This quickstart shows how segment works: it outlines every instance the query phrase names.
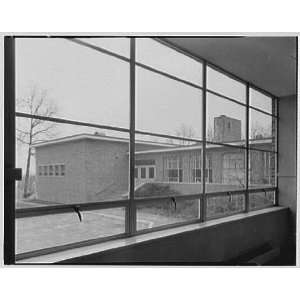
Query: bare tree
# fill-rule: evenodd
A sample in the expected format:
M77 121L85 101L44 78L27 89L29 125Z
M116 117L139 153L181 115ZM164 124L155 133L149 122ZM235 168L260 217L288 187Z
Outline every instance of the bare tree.
M268 137L270 137L272 130L272 125L264 126L259 123L260 122L256 122L253 124L251 124L251 133L250 135L251 139L262 139Z
M24 183L23 197L26 198L29 196L29 181L31 158L33 154L31 146L32 144L46 139L53 138L55 134L53 130L56 125L55 123L50 123L44 120L39 119L27 118L23 118L18 122L17 131L17 138L18 142L27 147L28 151L27 155L26 168ZM33 87L30 92L28 96L17 99L17 107L18 111L24 112L33 115L37 115L45 117L51 117L56 114L57 108L49 98L46 90L41 90L36 87Z
M179 137L186 138L194 138L196 134L196 133L193 127L189 126L185 125L187 124L182 123L179 127L179 128L175 130L175 135ZM179 144L180 143L182 145L188 145L192 143L189 141L184 140L180 140ZM172 139L169 139L169 142L173 144L176 142ZM177 140L176 140L177 142L179 141Z

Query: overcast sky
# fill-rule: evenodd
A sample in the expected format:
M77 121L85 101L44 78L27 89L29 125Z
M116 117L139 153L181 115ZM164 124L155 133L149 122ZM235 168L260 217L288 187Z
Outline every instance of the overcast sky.
M26 97L29 93L32 86L47 90L49 96L58 107L57 117L122 127L129 127L129 63L73 43L63 39L16 39L16 92L17 98ZM141 68L137 66L136 93L136 129L174 135L176 131L183 123L187 128L192 127L196 138L202 138L202 94L200 90ZM199 85L202 83L202 65L195 61L150 39L137 39L137 60ZM213 118L223 114L238 119L242 121L242 136L245 137L245 109L241 106L219 98L213 95L207 95L207 117L208 127L213 128ZM245 102L245 86L208 68L208 88L235 98L241 102ZM92 39L88 42L98 45L122 55L129 57L129 40L125 38L111 39ZM78 133L88 132L92 133L96 130L68 125L58 127L58 136L65 136ZM261 95L256 93L251 101L263 109L270 110L270 101ZM269 122L269 118L257 113L252 122L259 122L263 125ZM109 135L117 135L112 132L105 132Z

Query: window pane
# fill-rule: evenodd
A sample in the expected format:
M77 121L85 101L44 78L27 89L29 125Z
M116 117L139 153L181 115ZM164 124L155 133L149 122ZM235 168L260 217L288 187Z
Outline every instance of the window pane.
M202 138L202 92L198 89L183 84L141 68L137 67L136 70L137 81L136 104L136 130L151 131L151 132L178 136L188 138Z
M271 113L273 112L272 105L272 98L252 88L251 87L249 91L250 95L249 102L250 106L253 106L260 109L265 111L269 113Z
M156 203L142 204L137 204L137 230L140 230L152 228L159 226L172 224L187 221L194 220L198 219L200 206L200 200L184 200L176 201L176 196L175 198Z
M77 242L120 234L125 232L125 208L112 208L110 209L106 209L81 212L82 218L82 222L80 222L78 215L74 212L41 216L21 218L16 219L16 254L52 247L64 245Z
M146 169L145 168L141 168L141 178L146 178Z
M236 142L240 145L245 145L245 121L246 111L245 107L220 97L214 95L208 92L207 95L207 125L206 136L208 141L220 142L224 143L229 142Z
M16 85L17 111L42 115L47 115L79 121L123 127L129 127L129 63L72 42L65 39L27 38L16 40ZM29 109L32 101L33 109Z
M128 199L128 176L129 172L128 163L129 135L125 133L112 132L107 130L103 131L93 128L47 122L38 123L33 133L42 132L33 136L33 144L30 150L30 159L28 165L29 144L29 134L23 135L23 132L27 132L32 120L25 118L17 118L16 126L17 130L17 137L23 138L17 140L16 163L17 167L22 169L23 179L16 183L17 192L16 203L17 208L59 204L66 204ZM43 174L38 176L40 170ZM38 119L32 119L34 123ZM29 168L28 177L26 175Z
M130 57L130 39L128 38L109 38L102 37L98 38L83 38L77 39L98 47L103 48L110 51L128 58Z
M187 56L176 51L149 38L136 38L136 60L139 62L167 73L198 85L202 86L202 64Z
M257 111L250 108L249 115L249 120L250 124L249 129L250 130L249 135L250 140L248 145L251 147L260 149L261 148L269 150L275 151L276 126L277 122L276 123L276 118Z
M49 167L49 176L53 176L53 167L51 164Z
M245 181L245 160L246 150L232 147L215 145L207 143L206 153L211 166L207 168L207 172L211 173L211 180L206 179L206 193L221 191L228 191L244 189L246 188Z
M242 83L229 77L218 71L217 71L210 67L207 67L207 88L211 90L233 99L239 101L243 103L246 103L246 88L245 84Z
M245 198L243 194L239 195L227 195L216 197L208 197L207 200L207 219L211 219L224 217L235 214L243 212L245 209Z
M273 191L266 191L268 192L250 193L249 194L249 202L250 210L254 210L259 209L266 207L273 206L275 202L275 192Z
M249 150L249 188L262 188L266 187L275 186L276 174L276 155L277 154L263 151L259 151Z
M149 178L154 178L154 168L153 167L149 167Z
M59 172L59 165L55 165L55 176L59 176L60 175Z

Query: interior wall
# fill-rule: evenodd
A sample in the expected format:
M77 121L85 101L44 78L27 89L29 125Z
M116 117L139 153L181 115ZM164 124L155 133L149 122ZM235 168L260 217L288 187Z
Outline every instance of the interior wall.
M278 186L279 190L278 197L279 205L285 206L290 208L290 219L293 236L295 239L296 227L296 221L297 199L296 195L297 177L297 162L296 158L297 130L297 98L296 94L291 96L283 97L279 99L279 111L278 152Z

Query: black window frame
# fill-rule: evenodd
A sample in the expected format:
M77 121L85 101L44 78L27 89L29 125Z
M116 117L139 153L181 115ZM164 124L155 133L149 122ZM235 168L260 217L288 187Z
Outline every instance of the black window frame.
M237 192L245 195L245 212L249 212L249 194L261 191L265 192L270 191L275 191L275 201L274 205L278 205L277 171L278 167L277 152L278 146L278 99L273 95L249 82L247 82L211 63L204 59L192 55L164 40L158 37L150 37L158 42L172 49L190 57L196 61L202 63L203 73L203 83L201 87L176 77L172 75L135 61L135 39L140 37L130 36L130 58L124 57L111 51L90 45L77 39L81 37L90 37L88 36L75 36L67 37L66 36L53 36L43 36L43 38L62 38L67 39L84 47L89 47L103 54L109 55L128 62L130 70L130 128L127 130L120 128L108 126L101 124L91 124L74 120L69 120L43 117L44 120L54 122L88 126L98 128L108 128L118 131L128 132L130 136L129 165L129 199L118 203L108 203L105 205L119 205L119 207L125 207L128 213L126 215L126 234L120 237L139 234L136 230L136 207L134 202L135 137L136 134L140 134L181 139L174 136L141 131L135 129L135 67L138 66L168 77L184 84L188 84L202 91L203 108L202 111L203 135L202 139L197 141L201 143L203 148L202 155L202 174L205 174L206 166L206 147L208 143L215 144L206 140L206 93L211 92L224 98L224 101L229 101L238 102L234 99L217 93L206 88L206 71L208 66L213 68L226 75L236 80L246 84L246 103L238 103L246 108L246 145L237 147L246 150L245 174L246 178L246 186L244 190ZM15 180L20 179L20 170L16 169L15 160L15 118L40 118L42 117L27 114L15 111L15 39L31 37L32 36L4 36L4 70L5 74L4 79L4 101L5 133L4 137L5 145L5 171L4 230L4 260L5 264L14 264L17 258L20 259L27 256L25 255L17 257L15 251L15 219L19 217L25 217L31 213L44 215L42 210L38 211L33 209L15 209ZM266 151L275 154L276 158L275 162L276 168L276 183L274 187L265 189L249 189L249 150L260 151ZM259 111L275 118L276 122L276 134L275 150L271 151L256 149L249 146L249 108ZM250 87L271 97L276 109L273 109L277 114L271 114L249 105L249 89ZM198 222L203 222L206 220L205 211L207 197L211 197L214 193L206 193L205 186L207 181L203 180L203 188L201 196L201 215ZM46 251L38 251L29 255L33 256L43 253L50 253L55 249L49 249ZM63 206L60 208L56 206L55 210L63 209L72 210L73 206ZM231 147L232 145L225 143L215 143L221 145ZM104 205L91 204L97 207L104 207ZM65 250L68 246L57 247ZM62 176L66 176L66 168L64 172ZM187 140L195 141L195 139L182 139ZM181 224L176 224L173 226L181 226ZM70 245L71 249L76 245ZM161 229L154 229L153 231Z

